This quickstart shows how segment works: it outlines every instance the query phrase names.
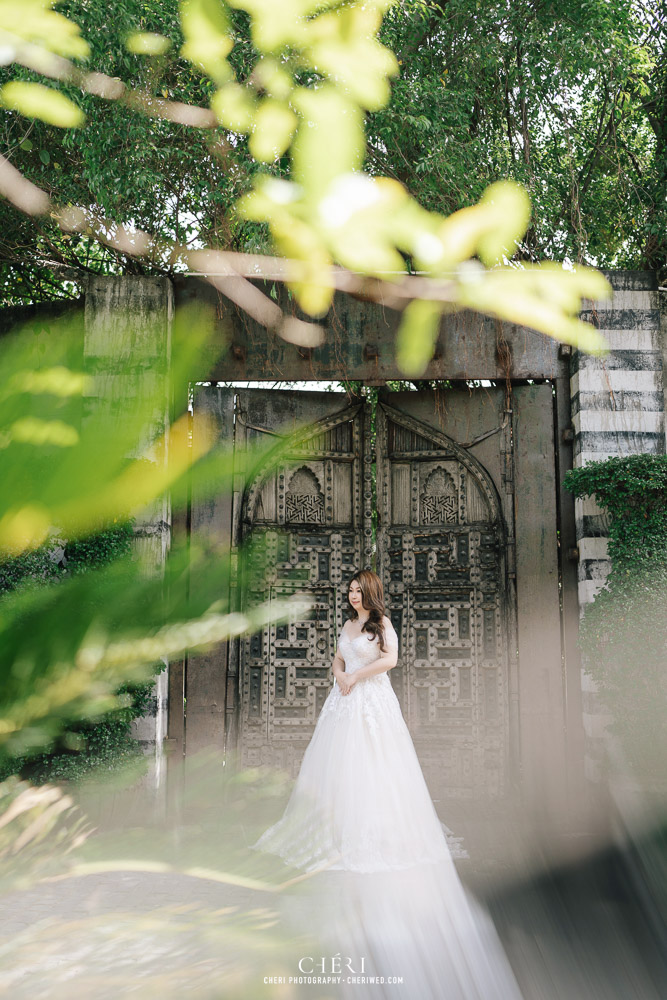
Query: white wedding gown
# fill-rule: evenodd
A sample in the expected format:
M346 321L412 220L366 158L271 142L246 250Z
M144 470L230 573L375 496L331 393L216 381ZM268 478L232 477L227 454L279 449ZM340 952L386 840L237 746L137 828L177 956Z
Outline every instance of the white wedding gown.
M389 996L397 1000L521 1000L521 994L490 917L459 880L444 830L431 799L411 737L387 671L359 681L344 697L336 681L323 706L283 816L263 833L250 848L279 856L289 865L305 872L317 872L311 922L323 940L330 939L332 954L364 955L364 973L402 979L381 990L376 982L369 987L374 998ZM377 639L366 633L351 637L344 628L338 648L348 674L383 656ZM385 648L398 650L398 638L392 625L385 624ZM359 1000L365 993L359 982L347 986L344 977L339 989Z
M417 864L446 860L450 855L447 840L433 805L412 740L387 671L359 681L345 697L336 681L322 708L283 817L251 847L279 855L287 864L308 872L325 865L332 870L345 870L365 873L403 869ZM351 638L344 627L338 649L345 662L345 673L352 673L382 656L377 638L365 632ZM391 624L385 626L385 648L398 652L398 638Z

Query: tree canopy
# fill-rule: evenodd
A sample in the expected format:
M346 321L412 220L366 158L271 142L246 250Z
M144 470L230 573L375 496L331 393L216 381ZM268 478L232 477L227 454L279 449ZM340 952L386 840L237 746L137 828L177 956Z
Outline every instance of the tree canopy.
M402 0L387 9L379 37L397 56L399 68L388 105L369 112L365 156L367 171L399 179L427 210L448 213L477 201L490 182L512 177L527 187L533 206L532 222L519 251L525 259L547 258L607 266L661 269L666 263L667 183L667 64L665 50L666 3L632 0L553 3L519 0L479 3L474 0ZM177 241L253 252L269 248L266 225L240 217L233 207L261 172L286 176L288 165L285 154L263 163L252 154L252 139L224 127L198 128L145 115L136 96L108 102L63 84L87 116L81 129L65 129L38 119L28 121L6 105L1 113L6 155L17 168L61 203L92 206L110 217ZM181 55L183 36L177 0L156 4L127 0L110 6L100 0L67 0L58 9L79 26L90 47L89 65L148 97L207 107L217 84ZM167 259L140 260L82 234L64 234L46 219L28 218L4 201L0 205L0 270L6 304L48 299L76 293L74 282L88 271L173 273L179 262ZM240 80L250 78L258 56L247 11L235 10L229 27L235 44L228 58ZM42 79L28 68L7 67L2 78ZM144 43L127 44L136 32L143 32ZM160 36L153 53L146 39Z
M527 187L533 206L533 220L523 245L524 256L585 261L600 266L659 269L665 266L667 221L667 4L658 0L593 0L555 3L550 0L493 0L480 4L473 0L407 1L388 10L381 34L400 59L402 73L393 88L391 104L374 115L370 122L369 159L371 166L399 179L424 203L441 211L452 211L477 199L486 185L500 177L512 177Z

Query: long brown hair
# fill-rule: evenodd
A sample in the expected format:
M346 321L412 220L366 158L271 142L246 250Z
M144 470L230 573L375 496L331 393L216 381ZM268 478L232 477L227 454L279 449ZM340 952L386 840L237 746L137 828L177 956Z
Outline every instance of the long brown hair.
M386 613L381 579L374 571L363 569L357 572L350 578L345 595L351 612L349 620L356 621L359 617L358 613L351 604L349 600L349 592L352 582L356 581L359 585L362 596L362 606L369 611L369 617L362 627L361 632L367 631L373 636L379 637L379 647L382 652L387 652L384 646L385 637L382 619Z

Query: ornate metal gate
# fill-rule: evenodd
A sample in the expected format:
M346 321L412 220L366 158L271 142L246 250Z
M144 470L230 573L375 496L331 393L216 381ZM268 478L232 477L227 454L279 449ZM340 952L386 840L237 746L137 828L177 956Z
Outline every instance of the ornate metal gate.
M562 803L563 717L552 386L545 384L509 388L447 389L441 392L380 392L373 442L369 401L342 393L236 390L231 421L226 393L221 435L233 435L238 447L275 435L283 442L279 465L261 472L243 493L235 492L230 535L237 542L250 533L266 542L259 562L243 567L242 590L254 604L304 590L315 597L314 607L302 620L271 627L231 644L225 661L225 722L214 713L220 700L213 660L188 689L187 732L206 731L208 743L213 725L225 728L227 746L238 749L242 765L272 764L296 772L331 684L330 667L347 606L343 589L355 569L373 566L372 539L373 506L377 511L375 568L383 579L388 612L400 637L399 663L390 674L434 798L503 798L521 775L535 788L544 772L553 775L552 802Z

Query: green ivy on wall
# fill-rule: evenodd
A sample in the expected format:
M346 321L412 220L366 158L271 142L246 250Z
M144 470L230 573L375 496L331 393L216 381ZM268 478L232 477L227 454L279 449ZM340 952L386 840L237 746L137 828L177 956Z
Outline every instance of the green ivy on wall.
M590 463L567 473L563 485L577 497L593 496L609 516L609 555L612 566L604 586L584 612L580 628L580 646L589 670L613 719L608 730L618 738L627 762L637 777L664 779L664 763L667 750L667 531L667 456L643 454Z
M130 553L133 530L131 521L109 527L91 536L59 544L52 539L46 544L0 562L0 594L28 586L37 585L63 576L76 574L106 565L119 558Z
M151 709L153 680L141 684L123 685L117 692L121 697L121 707L93 722L84 720L71 724L52 752L11 758L3 763L0 780L12 773L18 773L36 783L64 780L74 780L94 771L114 769L123 763L141 757L140 743L131 737L131 725L133 720L146 714ZM91 572L131 553L134 524L129 521L112 525L90 536L58 544L51 541L46 545L0 562L0 602L3 594L27 588L42 586L60 578Z

